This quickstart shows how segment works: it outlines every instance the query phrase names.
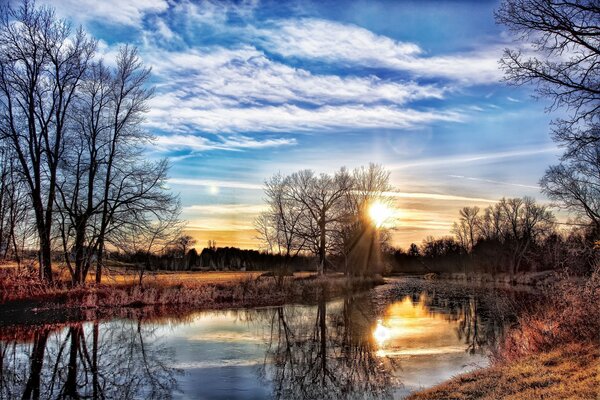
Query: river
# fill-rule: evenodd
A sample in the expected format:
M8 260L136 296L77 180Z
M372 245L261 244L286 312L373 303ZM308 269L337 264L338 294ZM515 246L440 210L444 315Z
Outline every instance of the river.
M428 282L412 278L399 278L365 293L311 305L290 305L257 309L190 312L174 317L141 313L138 317L32 324L17 326L4 325L0 330L0 399L24 398L163 399L279 399L402 398L413 391L433 386L458 374L487 366L490 352L508 324L515 320L513 311L527 293L504 289L478 288L441 281Z

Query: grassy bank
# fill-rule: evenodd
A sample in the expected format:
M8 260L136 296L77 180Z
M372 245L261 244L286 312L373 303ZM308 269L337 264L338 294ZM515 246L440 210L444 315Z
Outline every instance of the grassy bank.
M409 400L454 399L458 400L485 399L491 400L502 399L571 399L592 400L600 397L600 352L597 345L584 346L579 344L570 344L561 348L528 356L510 363L498 363L489 368L462 375L433 388L410 396Z
M83 286L71 287L67 281L59 280L52 284L41 283L34 272L5 268L0 270L0 310L24 308L95 308L118 307L169 306L213 309L237 307L249 307L279 305L290 303L312 302L322 295L328 298L370 288L383 281L379 278L348 278L341 275L331 275L320 277L307 273L301 273L285 278L279 283L275 278L261 276L261 272L211 272L165 273L149 274L144 278L143 285L139 285L134 274L114 274L102 284L88 283Z
M507 332L494 353L491 367L462 375L428 390L412 395L411 400L439 399L600 399L600 268L584 282L566 277L551 287L534 307L520 315L515 326Z

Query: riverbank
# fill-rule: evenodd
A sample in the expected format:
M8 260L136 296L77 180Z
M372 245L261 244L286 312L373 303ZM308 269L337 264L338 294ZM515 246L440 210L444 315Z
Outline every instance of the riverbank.
M516 274L513 278L509 273L499 273L495 274L478 272L474 273L464 273L460 272L450 273L430 273L423 275L426 279L436 279L453 281L482 283L500 285L520 285L546 287L555 283L560 279L560 275L555 271L541 271L539 272L524 272Z
M597 345L590 345L570 344L565 347L533 355L514 362L497 364L487 368L458 376L442 384L421 392L409 396L408 400L458 399L462 400L489 399L577 399L586 400L595 399L600 396L600 352Z
M351 278L339 274L320 276L309 273L300 273L280 279L270 276L265 276L260 272L229 272L219 273L209 272L167 273L147 274L141 286L133 274L115 274L101 284L89 283L83 286L71 287L64 281L47 284L40 282L35 273L2 269L0 273L0 314L7 315L28 310L79 309L162 306L182 308L207 309L240 308L282 305L288 303L307 303L314 302L320 297L327 299L371 288L384 282L381 278Z
M593 399L600 398L600 298L600 268L596 266L596 271L586 280L563 279L555 283L545 291L541 299L520 313L515 325L506 333L492 354L493 363L490 367L461 375L432 388L412 395L409 399L416 400L443 399L555 399Z

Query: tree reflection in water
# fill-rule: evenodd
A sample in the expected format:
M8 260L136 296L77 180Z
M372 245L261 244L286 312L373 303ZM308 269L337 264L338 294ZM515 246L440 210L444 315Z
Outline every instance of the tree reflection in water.
M280 307L272 310L268 349L262 371L262 378L271 382L273 389L273 397L277 399L334 399L357 398L391 398L394 386L393 377L394 363L389 358L376 356L377 349L372 334L376 325L375 310L371 298L364 296L346 298L341 305L337 303L327 304L322 298L315 309L310 309L291 307Z
M54 325L5 327L0 329L0 399L88 398L92 399L171 398L177 391L177 380L190 397L221 395L228 391L245 390L262 395L269 391L275 399L379 399L410 392L424 385L431 385L465 370L473 362L486 363L484 355L502 334L504 326L514 320L515 304L526 304L522 298L444 289L440 284L428 291L399 285L390 285L365 293L330 302L320 301L314 306L288 306L240 311L204 312L194 316L169 314L168 325L177 330L175 334L155 329L166 324L163 315L131 319L118 319L108 322L83 322ZM263 385L259 388L252 386L257 368ZM185 368L185 378L172 366L177 363ZM243 381L234 373L247 373ZM193 383L211 381L209 385Z
M98 322L70 324L67 328L53 330L48 326L28 330L26 337L15 336L14 340L0 343L0 399L21 399L127 399L136 398L159 399L171 398L176 388L176 376L180 371L168 366L173 363L172 352L155 339L153 326L133 321L116 321L116 323L104 323L100 330Z

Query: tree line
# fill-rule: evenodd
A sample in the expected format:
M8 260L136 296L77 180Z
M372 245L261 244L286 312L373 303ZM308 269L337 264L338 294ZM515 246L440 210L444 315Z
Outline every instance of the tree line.
M412 243L407 250L395 249L389 255L396 271L403 272L460 272L508 273L512 282L517 273L527 271L562 270L566 268L577 274L586 274L592 270L597 256L595 245L595 232L591 226L574 225L567 229L557 222L556 218L546 205L536 203L532 198L502 198L495 204L483 209L476 207L464 207L459 212L459 218L453 225L452 231L453 235L440 238L427 237L420 245Z
M15 7L5 3L0 8L0 173L3 179L0 188L0 256L11 253L17 260L25 242L37 243L40 279L50 282L53 278L52 264L56 255L60 253L74 284L82 284L93 266L96 282L101 281L107 247L129 250L143 245L150 250L171 237L177 226L179 208L178 199L167 190L166 177L168 166L166 160L148 161L142 153L153 137L141 126L153 91L147 86L151 70L143 65L135 48L127 45L121 47L114 63L107 63L97 55L97 41L80 28L74 30L69 22L56 17L54 10L48 7L37 7L33 2L26 1Z

